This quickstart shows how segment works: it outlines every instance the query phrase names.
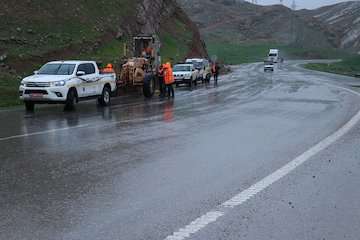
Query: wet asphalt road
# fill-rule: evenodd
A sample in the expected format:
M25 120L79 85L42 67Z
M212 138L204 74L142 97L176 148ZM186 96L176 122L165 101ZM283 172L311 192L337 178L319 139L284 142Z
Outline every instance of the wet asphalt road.
M221 77L218 88L201 86L192 92L182 89L177 91L175 101L154 99L146 102L142 97L128 96L115 99L111 107L103 109L90 102L79 104L75 112L64 113L61 106L45 106L38 108L34 114L27 114L21 109L0 111L0 239L59 239L63 240L92 239L106 240L123 239L163 239L278 169L347 123L360 109L360 96L333 85L337 85L357 91L360 81L357 79L307 71L298 67L299 62L289 62L273 73L263 73L261 64L252 64L235 67L231 74ZM356 124L352 131L294 171L241 205L232 209L224 216L192 235L188 239L327 239L357 239L360 234L360 191L358 185L360 181L360 125Z

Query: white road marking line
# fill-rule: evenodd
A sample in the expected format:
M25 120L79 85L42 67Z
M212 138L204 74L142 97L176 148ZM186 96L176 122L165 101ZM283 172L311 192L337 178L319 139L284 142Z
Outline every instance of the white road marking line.
M1 136L0 141L4 141L9 140L21 138L32 136L40 135L45 134L52 133L60 131L65 131L73 129L80 128L88 127L90 125L88 124L83 124L85 125L80 125L72 127L68 127L62 128L54 129L43 131L36 132L24 134L10 136L8 137L2 137Z
M84 124L72 127L68 127L62 128L52 129L44 131L35 132L10 136L6 137L0 137L0 142L9 140L22 138L34 136L46 134L75 129L82 128L88 128L103 127L107 127L111 125L121 124L128 123L137 123L142 122L148 120L157 120L162 119L162 116L155 116L153 117L145 118L141 118L134 120L129 120L113 121L108 123L100 124Z
M188 238L192 234L197 232L209 224L216 221L218 218L224 215L224 213L220 211L211 211L197 219L192 222L184 228L176 232L172 235L167 237L165 240L180 240Z
M217 220L235 207L241 205L253 197L292 172L297 168L319 153L327 148L345 135L360 121L360 110L352 117L351 120L335 132L290 162L245 190L236 195L232 198L215 208L217 210L212 210L180 230L165 238L165 240L184 240ZM326 83L326 85L347 91L356 95L360 96L358 92L342 87ZM195 224L199 222L202 224Z

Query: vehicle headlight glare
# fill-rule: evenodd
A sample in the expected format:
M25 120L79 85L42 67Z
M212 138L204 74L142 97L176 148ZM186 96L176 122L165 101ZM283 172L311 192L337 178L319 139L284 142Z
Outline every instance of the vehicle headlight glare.
M52 84L55 86L63 86L67 83L63 80L61 81L57 81Z

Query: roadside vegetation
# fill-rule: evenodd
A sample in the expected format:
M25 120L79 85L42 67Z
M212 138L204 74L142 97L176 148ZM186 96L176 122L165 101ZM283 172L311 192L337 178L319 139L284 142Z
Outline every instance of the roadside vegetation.
M305 65L305 68L313 70L326 72L344 75L351 76L355 76L360 77L360 56L353 56L355 57L350 57L343 60L344 61L329 64L315 63L313 63Z
M0 107L7 107L17 105L21 104L18 95L18 88L20 83L20 79L13 75L6 73L0 73L0 97L1 95Z

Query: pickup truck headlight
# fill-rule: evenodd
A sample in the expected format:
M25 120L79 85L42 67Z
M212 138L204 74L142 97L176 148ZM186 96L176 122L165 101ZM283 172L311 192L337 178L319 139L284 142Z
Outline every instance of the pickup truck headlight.
M67 81L61 80L63 81L59 81L53 82L52 81L51 86L57 86L55 87L61 86L65 86L66 82Z
M21 81L20 84L21 87L25 85L23 81Z

